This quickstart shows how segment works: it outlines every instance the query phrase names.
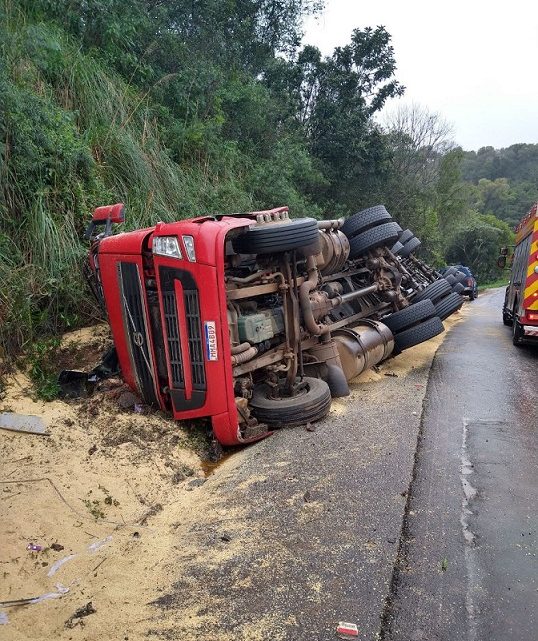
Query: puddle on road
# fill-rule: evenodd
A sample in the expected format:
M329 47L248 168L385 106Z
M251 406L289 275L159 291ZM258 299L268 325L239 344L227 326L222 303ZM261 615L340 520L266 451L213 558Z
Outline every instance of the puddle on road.
M218 461L214 461L207 459L201 461L201 468L206 478L210 476L236 453L242 450L245 446L234 446L226 449L222 456L220 457Z

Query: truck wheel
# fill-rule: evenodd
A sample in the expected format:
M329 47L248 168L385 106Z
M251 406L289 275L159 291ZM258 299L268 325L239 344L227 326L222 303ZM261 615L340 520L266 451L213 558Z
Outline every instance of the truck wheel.
M412 231L408 229L405 229L400 235L398 240L403 244L404 244L408 241L414 237L414 235Z
M443 278L442 278L430 284L415 297L414 302L418 302L419 300L430 299L434 303L442 298L447 295L451 293L452 289L448 282Z
M523 330L521 325L517 319L517 315L516 310L518 305L517 302L512 313L512 341L515 346L521 347L524 335Z
M346 219L341 229L341 230L349 239L364 231L384 222L390 221L392 217L383 205L379 205L362 210Z
M447 296L438 302L435 306L435 313L441 320L445 320L447 318L453 313L460 309L464 301L462 296L457 293L452 292Z
M261 422L273 427L296 426L319 420L328 414L332 400L329 387L325 381L316 378L304 377L303 380L306 384L305 388L294 397L270 398L271 388L266 383L257 385L254 389L250 404L254 416Z
M412 253L413 253L421 246L421 242L418 238L414 237L407 241L404 245L403 249L398 254L403 258L408 257Z
M364 254L368 251L384 245L388 246L392 246L397 239L399 231L401 230L400 226L394 222L389 222L375 227L359 234L350 239L350 259L356 258Z
M454 267L450 267L444 271L443 276L446 280L447 278L447 276L453 276L459 271Z
M457 271L455 275L454 273L454 276L457 282L461 282L467 277L463 272L459 271Z
M394 333L399 332L412 326L420 322L435 316L436 314L435 308L431 300L427 299L414 304L406 308L393 313L380 321L387 326Z
M456 280L454 276L455 275L450 274L447 276L446 274L443 276L451 286L455 285L457 281Z
M293 219L288 222L270 223L254 226L234 239L232 243L235 252L246 254L266 254L275 253L312 246L311 250L314 254L319 252L319 235L317 221L312 218Z
M443 332L444 328L441 319L437 317L433 317L415 326L395 335L395 344L398 351L402 351L419 344Z
M452 287L452 291L459 294L463 292L465 288L463 284L460 282L456 282Z
M397 241L391 248L390 250L393 254L398 255L401 250L402 250L404 246L403 245L400 241Z
M507 312L505 308L503 307L502 317L504 326L512 326L513 322L511 317Z

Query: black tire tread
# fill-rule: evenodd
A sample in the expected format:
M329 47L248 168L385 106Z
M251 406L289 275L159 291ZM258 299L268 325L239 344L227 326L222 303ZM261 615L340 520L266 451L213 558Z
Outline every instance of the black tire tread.
M448 282L443 277L431 283L415 297L414 302L426 299L430 299L434 303L436 302L448 294L451 293L452 289Z
M400 228L398 224L394 222L389 222L377 226L371 229L365 231L350 239L350 259L356 258L364 254L368 251L384 245L391 246L397 239Z
M436 315L436 309L431 300L427 299L413 304L406 308L398 311L380 320L394 333L402 331L420 322L428 319Z
M378 205L360 211L346 219L341 229L342 232L350 239L360 233L381 223L390 221L392 217L383 205Z
M438 302L435 306L435 312L438 317L443 321L455 312L460 309L464 301L463 297L458 293L453 292Z
M399 255L404 258L408 257L410 254L415 252L421 245L421 241L417 238L413 237L405 243L401 251L400 249Z
M316 219L311 218L292 219L288 222L263 225L251 228L237 237L233 241L233 248L237 253L254 254L263 254L281 252L308 246L319 244L319 233Z
M307 393L293 398L287 398L280 400L275 400L268 398L269 386L265 384L256 386L250 403L254 416L261 422L273 427L296 426L319 420L328 414L332 401L330 389L326 382L320 379L304 377L309 389Z
M426 341L443 332L444 328L441 319L435 316L400 333L395 336L395 344L398 350L402 351Z
M404 244L412 238L414 237L414 233L411 230L407 229L403 231L402 232L398 240L403 244Z

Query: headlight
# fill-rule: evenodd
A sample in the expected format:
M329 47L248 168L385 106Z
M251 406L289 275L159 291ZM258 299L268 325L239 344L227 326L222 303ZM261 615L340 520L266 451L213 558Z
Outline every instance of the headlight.
M156 254L181 259L182 257L177 237L173 236L154 236L152 250L154 254Z
M534 272L538 274L538 266L535 266L534 268Z
M195 262L196 260L194 241L193 237L189 235L183 235L182 237L186 252L188 260L191 262Z

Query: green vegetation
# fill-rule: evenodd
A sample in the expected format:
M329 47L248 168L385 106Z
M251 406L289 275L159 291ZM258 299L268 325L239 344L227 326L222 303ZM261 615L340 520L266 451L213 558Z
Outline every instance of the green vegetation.
M463 178L471 184L476 209L481 213L492 214L514 227L538 198L538 144L516 144L507 148L497 150L492 147L484 147L475 152L465 152L463 163Z
M300 47L302 20L321 9L321 0L131 0L0 0L0 353L28 352L35 380L49 381L41 340L94 319L97 313L79 270L86 251L80 239L94 206L121 201L128 207L127 229L204 213L242 211L287 204L295 216L345 215L383 201L402 225L409 226L423 240L427 258L437 264L466 261L485 278L497 277L493 247L509 239L509 230L490 214L503 218L499 207L494 211L479 194L481 170L470 171L471 156L453 147L441 119L423 110L411 109L383 127L374 119L386 102L405 91L395 78L396 66L390 36L383 27L354 29L350 42L324 58L314 46ZM532 162L528 160L525 181L532 183ZM44 396L54 392L43 382ZM491 172L482 179L498 180Z
M26 357L29 376L33 384L35 393L37 397L43 400L48 401L52 400L58 396L59 388L58 382L57 359L60 343L60 339L57 337L46 339L41 339L34 342L27 348Z

